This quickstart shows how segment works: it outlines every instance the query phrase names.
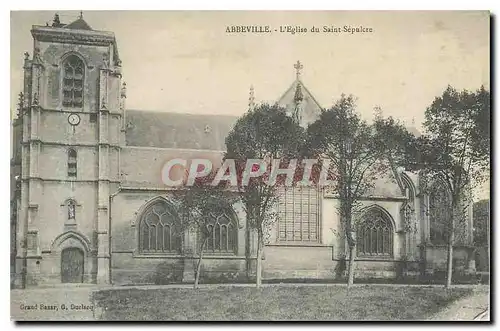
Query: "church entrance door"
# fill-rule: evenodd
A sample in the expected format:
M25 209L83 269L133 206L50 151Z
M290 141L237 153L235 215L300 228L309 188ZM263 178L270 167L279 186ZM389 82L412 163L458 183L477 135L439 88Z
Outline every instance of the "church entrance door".
M74 247L70 248L67 248L62 251L61 260L61 271L62 283L83 283L84 263L84 255L81 249Z

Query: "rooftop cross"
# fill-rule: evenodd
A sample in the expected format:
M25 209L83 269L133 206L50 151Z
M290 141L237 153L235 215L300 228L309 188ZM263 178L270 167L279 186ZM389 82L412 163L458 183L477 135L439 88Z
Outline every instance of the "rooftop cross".
M79 19L83 19L83 11L80 11Z
M298 60L296 64L294 64L294 68L296 69L296 75L297 81L300 77L301 72L300 72L303 68L303 66L301 62L299 61Z

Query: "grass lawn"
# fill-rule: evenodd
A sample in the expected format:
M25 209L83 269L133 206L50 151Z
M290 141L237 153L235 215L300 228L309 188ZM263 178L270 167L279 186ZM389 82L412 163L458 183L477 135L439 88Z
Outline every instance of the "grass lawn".
M175 320L213 320L217 321L252 320L264 321L271 320L323 320L338 321L361 320L423 320L444 308L452 302L471 293L470 289L456 288L451 289L423 287L397 287L369 285L351 288L348 293L346 287L334 286L303 286L293 287L277 286L258 289L250 287L224 287L204 288L196 290L175 288L155 289L143 289L104 290L94 294L95 305L104 308L102 319L107 320L150 321Z

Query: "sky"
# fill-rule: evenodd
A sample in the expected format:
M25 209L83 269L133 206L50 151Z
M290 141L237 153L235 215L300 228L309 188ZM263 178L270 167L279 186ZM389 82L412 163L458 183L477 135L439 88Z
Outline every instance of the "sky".
M256 102L275 102L285 92L295 79L294 65L299 59L303 66L300 78L322 107L330 107L342 94L352 94L357 97L358 110L365 119L372 120L375 106L381 107L384 116L393 116L420 130L426 108L449 84L458 89L474 90L483 85L490 87L490 17L487 11L356 11L256 11L252 12L150 11L85 11L82 16L93 29L115 32L123 69L123 79L127 84L127 109L193 113L240 115L247 111L250 85L254 85ZM12 11L11 16L11 114L15 112L16 98L22 87L23 52L27 51L32 54L33 43L30 31L32 25L44 25L52 20L55 12L43 11ZM356 34L342 33L279 33L280 25L309 29L314 26L322 30L323 26L342 28L346 26L371 28L373 32ZM233 25L269 25L273 33L261 34L226 33L227 27ZM78 18L80 11L59 11L62 23L70 23Z
M294 63L299 59L303 65L301 76L303 82L323 107L330 107L342 93L355 95L358 99L358 110L367 120L373 117L373 107L380 106L385 116L393 116L420 127L425 109L449 84L459 89L477 89L483 84L489 87L489 12L418 12L314 11L209 12L191 11L85 11L82 16L94 30L111 31L115 33L123 68L123 78L127 83L127 108L176 112L241 115L247 108L250 85L254 85L256 101L275 102L295 79ZM54 12L44 11L11 12L11 107L15 109L16 97L21 90L23 54L27 50L31 55L33 45L30 30L32 25L44 25L52 20ZM226 33L226 27L232 25L269 25L273 29L286 25L305 28L328 26L342 27L346 25L372 27L373 33L358 34L310 33L296 34L273 32L269 34L256 34ZM69 23L78 17L79 11L59 12L62 23Z

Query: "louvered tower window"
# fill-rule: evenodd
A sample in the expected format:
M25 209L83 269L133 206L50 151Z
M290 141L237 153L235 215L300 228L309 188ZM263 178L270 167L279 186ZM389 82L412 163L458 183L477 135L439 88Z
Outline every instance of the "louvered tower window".
M68 177L77 177L77 152L73 149L69 149L68 152L68 160L67 164L68 172Z
M64 62L63 66L64 70L63 83L63 106L68 107L75 108L79 108L83 107L83 94L84 72L84 64L82 60L75 55L70 55Z

